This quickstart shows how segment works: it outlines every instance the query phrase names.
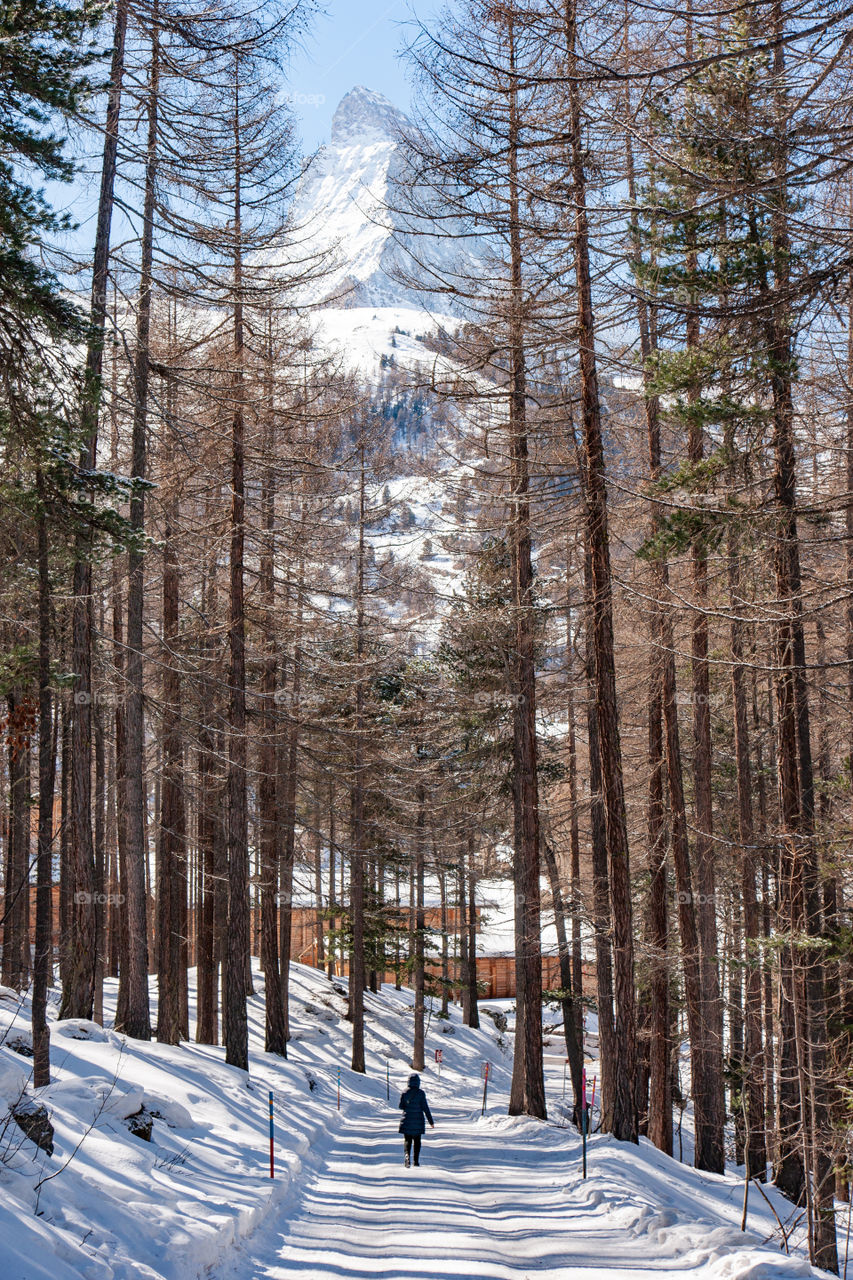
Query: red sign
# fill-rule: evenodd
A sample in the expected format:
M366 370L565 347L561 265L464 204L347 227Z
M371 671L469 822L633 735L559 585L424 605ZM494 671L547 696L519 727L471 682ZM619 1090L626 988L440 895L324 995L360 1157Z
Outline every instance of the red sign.
M435 1062L441 1064L442 1060L442 1049L435 1049Z

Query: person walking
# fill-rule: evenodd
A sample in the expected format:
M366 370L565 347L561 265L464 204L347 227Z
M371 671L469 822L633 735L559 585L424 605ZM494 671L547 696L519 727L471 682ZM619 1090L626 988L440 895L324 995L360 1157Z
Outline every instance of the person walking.
M401 1094L399 1107L404 1113L398 1130L404 1135L405 1167L410 1167L413 1146L414 1165L418 1167L422 1136L425 1132L425 1120L429 1121L430 1126L434 1128L434 1123L424 1091L420 1087L420 1076L413 1072L408 1079L408 1089Z

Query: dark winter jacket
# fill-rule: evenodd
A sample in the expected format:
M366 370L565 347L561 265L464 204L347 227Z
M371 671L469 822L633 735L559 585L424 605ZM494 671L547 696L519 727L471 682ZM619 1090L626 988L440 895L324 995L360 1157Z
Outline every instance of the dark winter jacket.
M433 1126L433 1121L424 1091L420 1087L420 1078L416 1073L409 1077L409 1087L400 1097L399 1107L404 1113L399 1130L405 1135L423 1134L425 1130L425 1118Z

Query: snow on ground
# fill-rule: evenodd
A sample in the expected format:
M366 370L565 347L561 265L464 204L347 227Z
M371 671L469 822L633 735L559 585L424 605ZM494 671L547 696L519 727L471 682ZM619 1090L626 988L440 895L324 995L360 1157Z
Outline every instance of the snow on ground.
M464 1275L489 1280L574 1280L680 1272L706 1280L752 1280L815 1275L801 1256L780 1254L771 1210L753 1193L747 1234L740 1234L741 1185L736 1176L700 1175L642 1143L638 1149L595 1134L589 1142L589 1179L581 1179L580 1138L567 1122L561 1042L552 1032L545 1042L549 1123L506 1116L511 1067L511 1005L484 1001L481 1031L465 1030L456 1008L447 1022L430 1015L424 1082L437 1124L426 1136L422 1167L404 1170L395 1103L408 1075L413 1019L411 991L367 996L367 1075L348 1070L350 1034L341 987L315 970L293 965L293 1036L287 1063L262 1053L263 1011L260 975L250 1009L252 1048L250 1076L225 1066L223 1049L189 1043L174 1047L133 1041L90 1023L52 1023L53 1083L40 1093L55 1126L55 1153L49 1158L0 1118L0 1277L4 1280L238 1280L339 1280L370 1275L387 1280L419 1280ZM0 997L0 1116L29 1071L29 1059L7 1046L25 1044L29 1007ZM277 1177L268 1177L268 1090L275 1096ZM127 1116L140 1110L154 1121L150 1143L129 1133ZM482 1116L481 1064L493 1064L486 1113ZM792 1207L767 1190L783 1218ZM341 1071L341 1110L337 1108L337 1070Z
M377 377L382 356L393 358L400 367L413 371L420 368L430 370L437 364L444 376L453 367L447 360L439 358L424 344L423 337L441 327L453 332L459 322L444 314L432 315L425 310L406 306L326 306L313 313L313 323L319 340L324 349L337 354L350 372L363 374L373 380Z

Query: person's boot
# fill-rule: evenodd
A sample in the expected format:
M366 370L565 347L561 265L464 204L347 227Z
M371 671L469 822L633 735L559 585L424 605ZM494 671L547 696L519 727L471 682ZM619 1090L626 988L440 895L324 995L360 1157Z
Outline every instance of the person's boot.
M410 1155L408 1149L405 1153L404 1162L405 1167L408 1168L410 1167Z

